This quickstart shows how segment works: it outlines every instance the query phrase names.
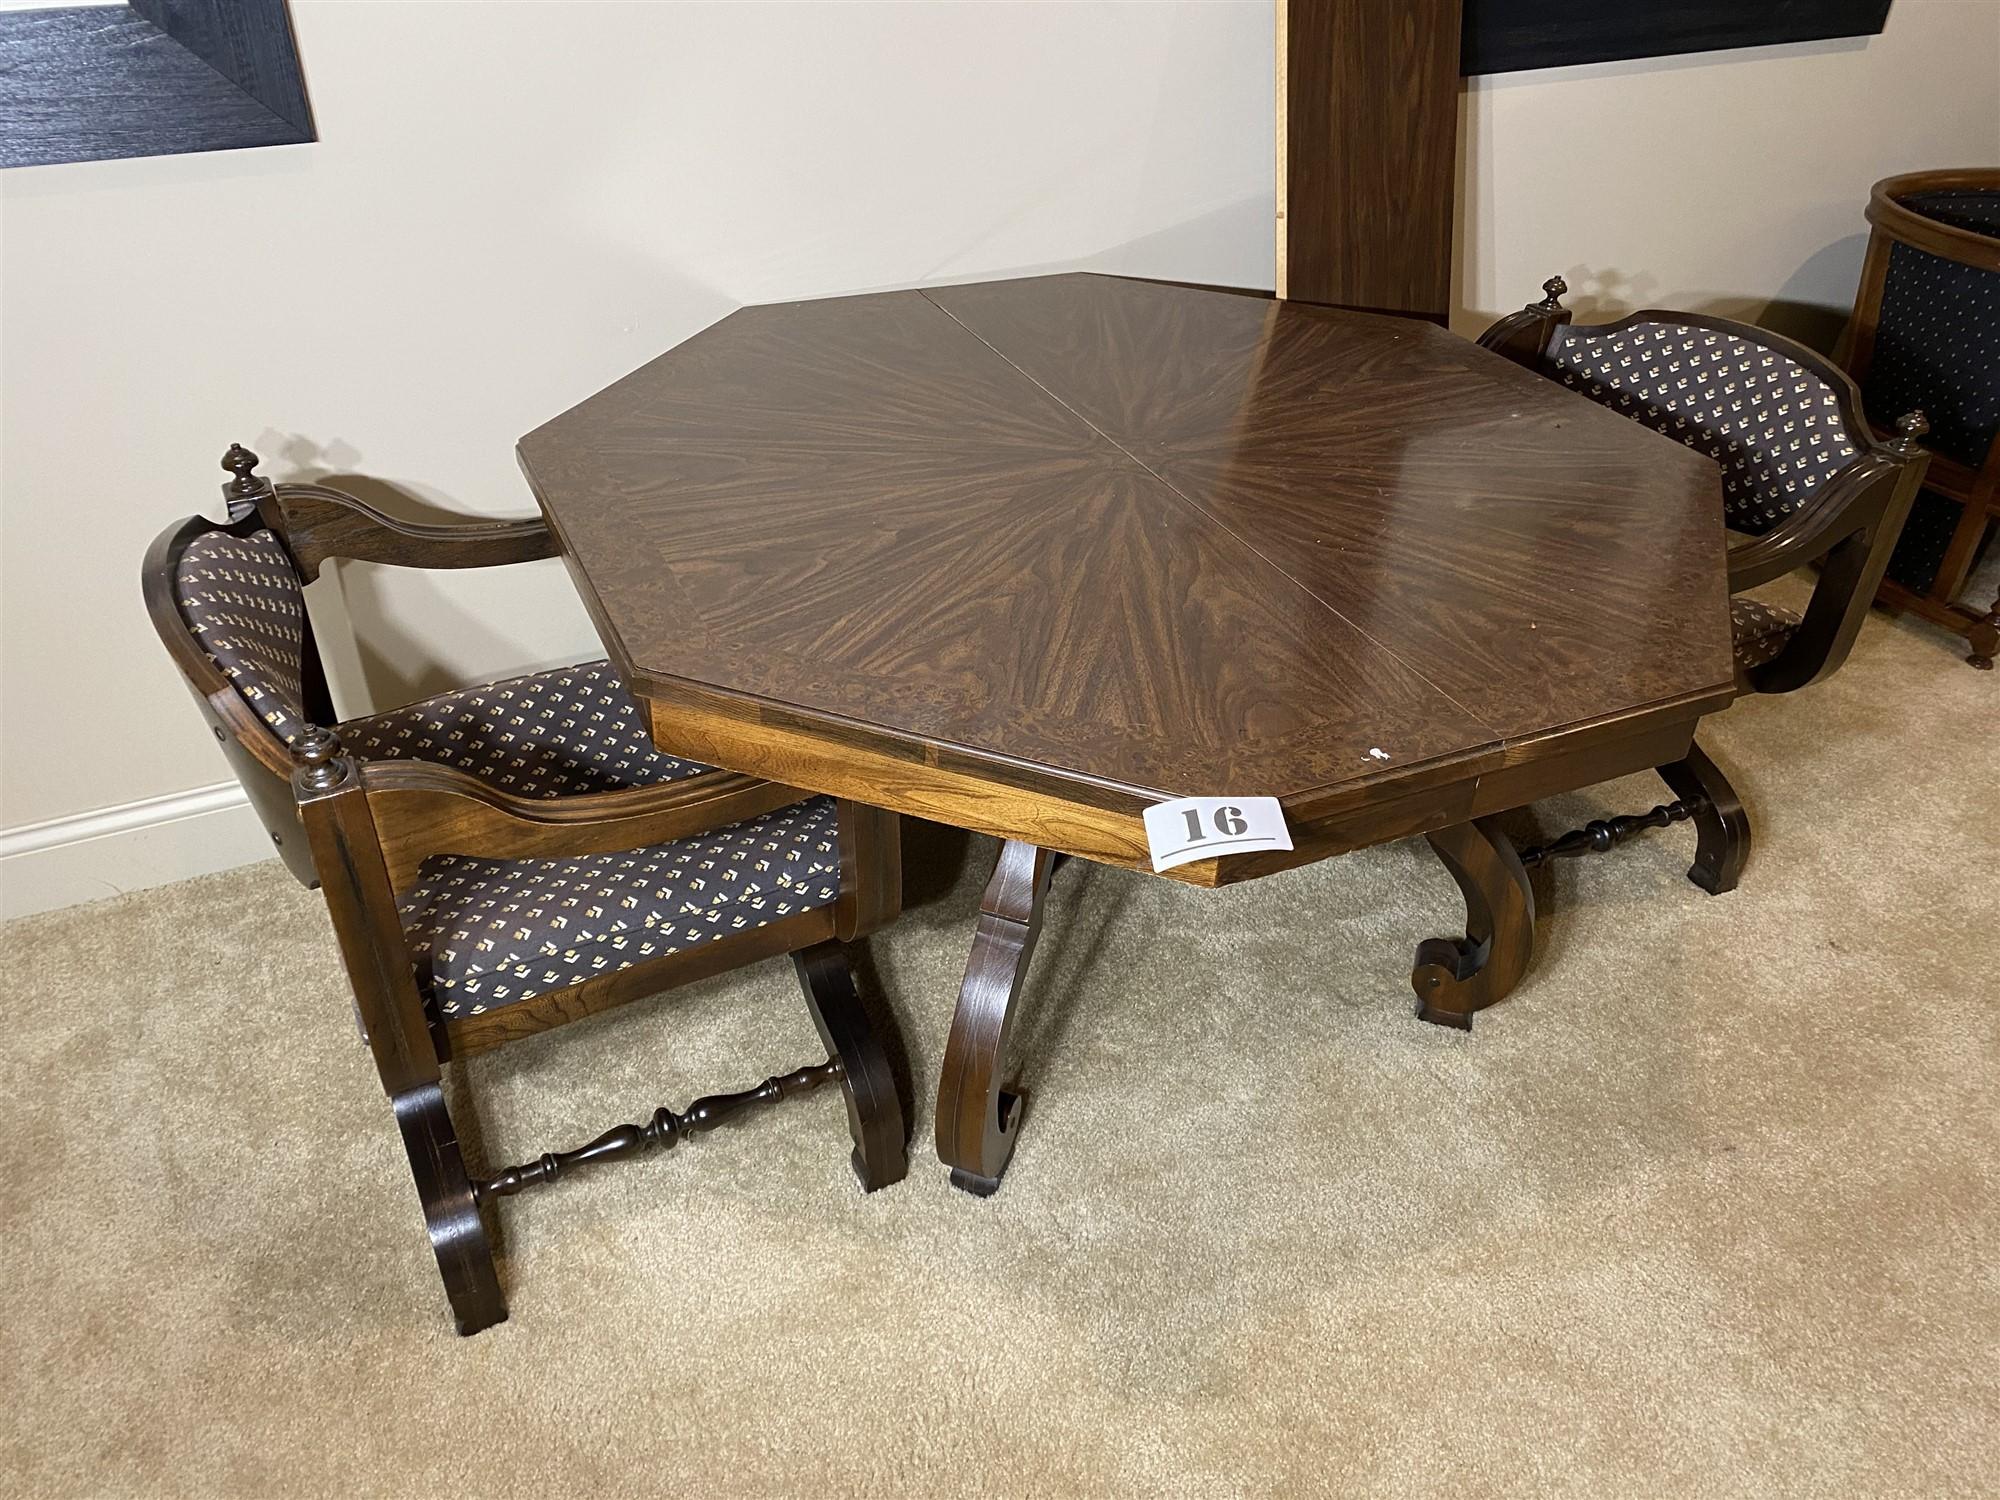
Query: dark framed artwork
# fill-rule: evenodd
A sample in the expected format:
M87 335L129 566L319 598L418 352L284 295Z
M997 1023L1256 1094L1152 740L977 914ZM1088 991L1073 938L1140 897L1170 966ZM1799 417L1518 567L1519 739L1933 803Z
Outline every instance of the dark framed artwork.
M0 12L0 168L310 142L315 131L285 0L132 0L127 4Z
M1704 51L1879 34L1885 22L1891 0L1643 0L1464 0L1460 67L1464 76Z

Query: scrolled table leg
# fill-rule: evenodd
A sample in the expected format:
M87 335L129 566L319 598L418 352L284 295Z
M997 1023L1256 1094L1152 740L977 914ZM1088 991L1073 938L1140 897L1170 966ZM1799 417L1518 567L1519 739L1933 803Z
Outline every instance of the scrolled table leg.
M1463 892L1467 913L1466 936L1460 940L1433 938L1418 944L1411 978L1417 997L1417 1016L1431 1022L1470 1031L1473 1013L1506 997L1524 975L1532 953L1535 906L1528 876L1507 837L1490 818L1483 818L1427 833L1429 844Z
M1656 768L1674 794L1692 809L1697 835L1697 856L1687 872L1689 880L1710 894L1724 894L1736 888L1751 848L1751 828L1746 810L1725 775L1697 744L1691 744L1684 759Z
M983 896L975 935L948 1040L939 1084L936 1135L939 1158L950 1168L953 1185L983 1198L997 1190L1013 1150L1024 1102L1007 1069L1008 1032L1042 922L1043 906L1056 858L1050 852L1025 842L1007 841Z

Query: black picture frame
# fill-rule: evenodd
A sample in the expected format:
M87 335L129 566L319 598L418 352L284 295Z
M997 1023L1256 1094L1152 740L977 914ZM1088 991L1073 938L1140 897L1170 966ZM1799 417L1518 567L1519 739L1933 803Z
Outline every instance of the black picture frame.
M1877 34L1882 31L1892 0L1644 0L1464 0L1461 45L1461 72L1464 76Z
M132 0L128 3L0 13L0 168L311 142L316 133L285 0Z

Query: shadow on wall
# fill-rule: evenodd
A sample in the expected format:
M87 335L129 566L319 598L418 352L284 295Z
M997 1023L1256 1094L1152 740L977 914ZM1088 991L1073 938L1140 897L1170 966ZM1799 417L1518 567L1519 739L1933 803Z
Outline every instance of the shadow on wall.
M963 261L979 241L969 242L932 273L918 279L858 286L832 295L851 295L1080 272L1269 291L1273 282L1275 231L1272 202L1267 194L1232 201L1148 234L1059 260L962 271L945 271L944 265ZM1258 253L1246 258L1242 250L1246 242L1262 244Z
M1867 232L1855 232L1824 247L1804 261L1760 312L1748 315L1753 322L1830 354L1849 316L1858 289L1868 241Z
M1677 299L1673 311L1732 319L1766 329L1824 353L1830 353L1848 319L1866 248L1867 235L1858 233L1830 244L1809 257L1770 298L1723 294L1686 296ZM1651 274L1576 263L1559 271L1571 289L1565 300L1579 326L1613 321L1654 304L1658 278ZM1460 330L1475 336L1501 314L1482 316L1469 313ZM1520 306L1538 300L1534 289L1524 289Z
M521 617L501 600L495 608L469 608L438 571L409 569L344 559L329 562L306 595L338 710L346 717L383 710L468 684L466 673L444 661L441 646L456 660L498 664L502 672L536 670L535 649L495 623ZM425 490L353 472L362 454L339 438L322 444L300 434L261 433L256 450L273 456L286 481L319 484L341 490L396 519L414 523L449 524L487 516ZM569 590L559 562L549 561L455 576L509 578L507 589L517 591L528 573L553 571L560 600ZM590 637L579 603L573 608L583 639Z

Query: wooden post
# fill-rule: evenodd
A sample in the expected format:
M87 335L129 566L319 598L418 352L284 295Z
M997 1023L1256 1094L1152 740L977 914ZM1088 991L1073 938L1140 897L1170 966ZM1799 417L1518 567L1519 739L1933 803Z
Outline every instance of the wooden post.
M1450 308L1461 0L1277 0L1277 296L1446 321Z

